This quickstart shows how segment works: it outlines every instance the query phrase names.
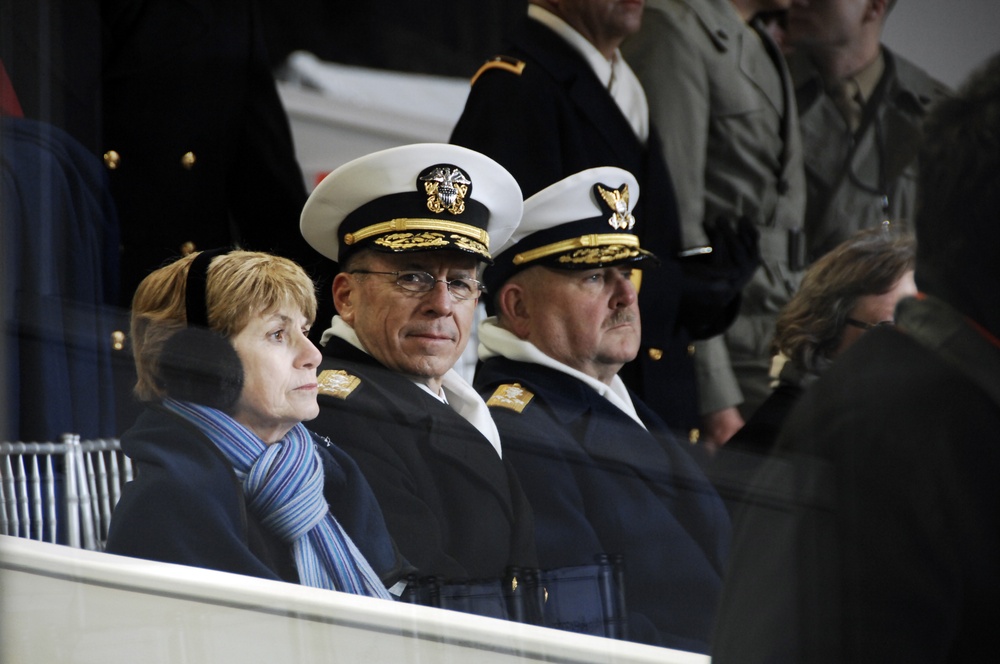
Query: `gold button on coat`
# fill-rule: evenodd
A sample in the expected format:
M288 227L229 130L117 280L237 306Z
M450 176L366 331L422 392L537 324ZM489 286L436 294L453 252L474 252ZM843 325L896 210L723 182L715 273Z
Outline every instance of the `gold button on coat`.
M663 355L663 351L659 349L655 348L650 348L648 351L648 356L654 361L659 361Z
M181 164L186 170L191 170L195 164L197 160L196 155L192 152L188 150L181 158Z
M118 168L121 160L120 154L113 150L106 151L103 156L103 160L106 167L110 170L114 170Z
M191 241L187 241L180 245L179 249L182 256L187 256L197 250L195 243Z

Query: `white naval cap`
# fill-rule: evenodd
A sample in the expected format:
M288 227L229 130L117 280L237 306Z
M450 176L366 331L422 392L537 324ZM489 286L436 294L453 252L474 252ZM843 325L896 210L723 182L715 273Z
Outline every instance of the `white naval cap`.
M369 154L342 165L325 177L309 196L301 214L300 229L307 242L322 255L341 262L353 251L363 248L392 253L449 249L472 253L487 263L491 262L490 248L505 244L519 223L523 206L521 191L513 177L500 164L480 153L457 145L429 143L400 146Z
M502 246L493 253L494 264L485 271L484 279L490 292L496 292L511 275L534 264L563 269L590 269L657 259L654 254L641 248L638 237L635 233L638 222L630 212L639 196L639 185L631 172L615 167L600 167L581 171L551 185L525 200L521 222Z

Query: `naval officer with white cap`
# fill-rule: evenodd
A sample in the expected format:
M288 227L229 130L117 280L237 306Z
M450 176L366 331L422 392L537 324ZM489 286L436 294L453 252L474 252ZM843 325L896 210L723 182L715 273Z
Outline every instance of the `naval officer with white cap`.
M532 514L520 486L502 453L498 431L481 397L453 368L469 340L475 312L483 288L479 279L483 264L491 261L490 248L504 244L518 223L522 208L521 191L511 175L494 161L477 152L447 144L418 144L384 150L349 162L329 174L311 194L303 210L300 230L312 247L341 265L331 288L338 313L322 337L324 359L319 374L321 414L310 426L332 439L355 459L373 487L396 545L421 576L442 582L441 597L456 588L472 588L449 605L479 613L504 617L506 610L498 583L516 567L536 567Z
M617 372L639 352L641 327L637 293L638 269L656 266L656 257L639 245L644 220L631 214L640 190L631 172L606 166L579 172L543 189L525 201L522 221L508 242L494 252L494 263L484 274L498 316L485 320L479 328L481 366L474 383L489 405L504 441L505 456L515 469L534 510L539 563L545 569L586 565L600 555L623 556L628 639L690 651L707 652L710 630L721 587L722 570L730 537L730 522L723 503L689 453L664 422L625 385Z

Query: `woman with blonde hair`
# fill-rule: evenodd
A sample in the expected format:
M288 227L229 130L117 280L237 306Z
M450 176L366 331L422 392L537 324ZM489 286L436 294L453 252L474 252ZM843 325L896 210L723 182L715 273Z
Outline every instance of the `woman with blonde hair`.
M134 426L122 436L122 448L137 464L137 478L126 486L112 519L107 548L108 552L292 582L390 599L386 588L400 580L406 569L393 544L371 490L355 464L329 440L308 431L302 423L318 415L316 369L322 356L307 336L317 308L313 284L303 270L290 260L258 252L217 250L184 257L146 276L135 293L132 311L132 342L138 377L135 393L146 407Z

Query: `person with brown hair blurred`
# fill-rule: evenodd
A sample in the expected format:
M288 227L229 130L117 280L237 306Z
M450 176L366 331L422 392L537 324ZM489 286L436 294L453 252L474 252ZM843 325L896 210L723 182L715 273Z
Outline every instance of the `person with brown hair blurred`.
M916 294L913 276L916 246L912 236L877 228L859 232L814 263L807 272L799 289L777 316L775 337L772 346L777 355L773 359L771 376L775 384L770 395L726 446L725 452L736 450L766 455L774 444L785 417L807 388L827 369L837 356L855 342L867 331L879 326L893 325L896 304L902 298Z

